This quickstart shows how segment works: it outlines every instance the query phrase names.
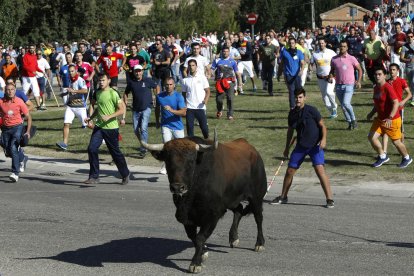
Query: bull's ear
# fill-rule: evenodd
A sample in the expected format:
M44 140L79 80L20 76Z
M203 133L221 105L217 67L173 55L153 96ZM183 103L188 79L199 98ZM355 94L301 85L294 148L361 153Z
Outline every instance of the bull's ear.
M160 161L165 161L165 155L164 151L155 151L151 150L150 152L152 156L156 159Z

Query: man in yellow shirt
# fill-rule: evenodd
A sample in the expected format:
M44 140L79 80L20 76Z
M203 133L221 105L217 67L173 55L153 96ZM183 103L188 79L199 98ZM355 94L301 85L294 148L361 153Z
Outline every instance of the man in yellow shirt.
M374 75L375 75L375 68L381 67L385 67L384 63L386 56L386 50L384 45L380 38L377 35L374 30L371 30L369 34L369 38L365 39L363 46L363 50L365 61L365 65L367 72L367 74L372 83L375 84L376 83Z

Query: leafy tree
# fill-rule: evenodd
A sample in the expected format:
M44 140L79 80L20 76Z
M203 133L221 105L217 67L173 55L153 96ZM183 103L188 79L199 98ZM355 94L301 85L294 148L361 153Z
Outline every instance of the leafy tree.
M15 43L18 31L18 30L21 25L25 15L26 15L26 11L28 7L28 3L24 0L0 0L0 42L6 44Z

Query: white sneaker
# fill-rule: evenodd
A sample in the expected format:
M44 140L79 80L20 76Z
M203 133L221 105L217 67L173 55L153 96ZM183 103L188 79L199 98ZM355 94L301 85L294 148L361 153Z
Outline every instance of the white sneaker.
M12 173L9 177L9 179L13 182L17 182L19 178L19 176L14 173Z
M24 161L20 162L20 167L19 171L22 172L26 171L25 170L28 159L28 156L25 155L23 160Z
M164 167L160 169L159 173L165 175L167 174L166 168Z

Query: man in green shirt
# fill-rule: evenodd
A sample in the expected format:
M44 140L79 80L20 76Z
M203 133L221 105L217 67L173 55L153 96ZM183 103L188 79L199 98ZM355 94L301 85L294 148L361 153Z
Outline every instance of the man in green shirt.
M96 121L88 148L88 154L90 166L89 177L84 183L87 184L94 184L99 183L99 148L103 140L104 140L122 178L122 185L126 185L129 181L130 173L124 156L120 150L118 138L119 136L119 126L117 118L125 113L125 105L118 93L118 92L110 87L110 76L106 73L99 74L99 84L100 90L98 90L95 96L96 98L96 107L90 118L86 118L85 121L89 127L92 127L91 122L96 117Z

